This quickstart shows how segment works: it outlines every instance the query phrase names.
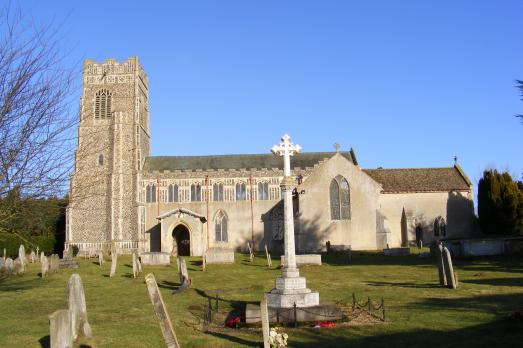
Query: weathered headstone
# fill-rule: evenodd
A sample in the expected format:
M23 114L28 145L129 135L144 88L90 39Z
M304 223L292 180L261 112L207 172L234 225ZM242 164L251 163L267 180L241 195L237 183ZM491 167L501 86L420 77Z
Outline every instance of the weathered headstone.
M206 270L206 252L204 252L202 256L202 271L205 272Z
M19 253L18 257L22 263L23 267L24 265L24 268L27 263L25 249L26 248L22 245L20 245L19 249Z
M8 257L5 262L5 266L6 272L8 275L12 274L14 269L14 260L9 257Z
M157 284L153 274L148 274L145 278L148 290L153 307L157 318L159 322L162 333L167 347L170 348L178 348L180 347L168 313L167 311Z
M13 269L12 273L15 275L20 275L24 273L25 271L24 265L20 258L18 257L14 260L13 265Z
M132 260L133 276L135 279L138 275L138 271L137 258L135 253L133 251L132 256Z
M101 250L98 254L98 258L99 266L103 266L102 265L104 262L103 252L102 254Z
M50 348L72 348L74 340L73 341L72 320L72 314L70 310L66 309L54 311L49 317L50 335Z
M72 323L73 341L79 336L82 335L86 337L92 337L92 331L87 318L87 314L85 296L81 278L77 273L71 275L68 285L68 299L69 309L72 315Z
M41 277L43 278L49 275L49 262L47 258L42 251L40 262L41 264Z
M142 266L141 261L139 256L137 254L137 259L138 273L141 274L142 274Z
M110 277L113 277L115 275L117 266L117 254L116 252L112 252L111 255L112 263L111 261Z
M5 262L3 258L4 257L0 257L0 274L4 273L5 271Z
M443 247L443 257L445 273L446 278L447 282L447 286L452 289L456 289L457 287L452 261L451 255L449 251L446 247Z
M3 251L3 258L5 262L7 258L6 257L6 248L4 248Z
M265 249L267 261L267 265L270 269L272 263L271 261L271 257L269 252L268 251L267 245L265 245Z
M438 243L438 244L434 249L435 254L437 263L438 270L439 282L441 287L447 286L447 282L445 274L445 270L443 256L443 247L441 243Z
M181 292L190 287L191 282L188 273L186 262L183 258L181 258L180 263L180 271L179 275L180 281L180 286L177 290L177 292Z
M249 242L247 244L249 252L249 261L252 262L253 262L254 258L253 251L251 246Z
M264 294L261 301L260 306L260 310L262 326L263 336L263 347L266 348L270 348L269 337L270 332L268 311L267 302L265 294Z
M32 250L29 257L30 258L30 262L33 263L35 263L36 255L34 251Z

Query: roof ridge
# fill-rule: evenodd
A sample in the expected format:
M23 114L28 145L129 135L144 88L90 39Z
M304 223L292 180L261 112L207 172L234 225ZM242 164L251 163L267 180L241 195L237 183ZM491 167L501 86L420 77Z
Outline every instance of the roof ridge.
M397 168L366 168L362 170L417 170L436 169L454 169L453 165L452 167L415 167Z
M271 153L260 153L256 154L230 154L208 155L169 155L151 156L147 156L144 158L176 158L176 157L180 158L184 158L207 157L216 157L239 156L275 156ZM303 152L298 154L298 155L303 154L334 154L338 153L333 151L331 152ZM350 151L340 151L340 153L345 153L350 154Z

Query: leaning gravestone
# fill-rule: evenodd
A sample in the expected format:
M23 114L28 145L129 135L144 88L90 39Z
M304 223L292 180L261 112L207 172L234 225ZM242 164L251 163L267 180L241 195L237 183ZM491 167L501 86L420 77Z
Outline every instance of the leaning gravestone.
M178 348L180 347L168 313L167 311L157 284L153 274L148 274L145 278L148 290L153 307L157 318L159 322L162 333L167 347L170 348Z
M270 269L272 263L271 261L271 257L269 251L268 253L267 245L265 245L265 249L267 261L267 265Z
M85 296L81 279L79 275L75 273L70 277L68 285L68 297L69 309L72 315L72 323L73 341L79 336L82 335L86 337L92 337L92 331L87 318L87 314Z
M50 333L50 348L72 348L74 340L73 341L72 320L72 314L70 310L66 309L54 311L49 317Z
M269 338L270 332L268 310L267 302L265 294L264 294L261 301L260 308L261 319L262 323L263 339L263 347L266 348L270 348Z
M116 252L112 252L111 255L112 262L111 263L110 277L112 277L114 276L116 272L117 262L117 254Z
M180 270L179 274L180 282L180 286L177 290L177 292L181 292L190 287L191 282L189 277L187 268L186 263L186 261L182 258L180 262Z
M441 287L447 286L447 282L445 274L445 269L443 255L443 247L441 243L437 243L439 244L434 248L437 262L438 270L439 282Z
M456 289L457 287L452 261L451 255L449 251L446 247L443 247L443 257L445 272L446 279L447 281L448 287L452 289Z
M41 265L41 277L43 278L49 275L49 262L47 258L46 256L45 258L43 251L42 254L40 261Z

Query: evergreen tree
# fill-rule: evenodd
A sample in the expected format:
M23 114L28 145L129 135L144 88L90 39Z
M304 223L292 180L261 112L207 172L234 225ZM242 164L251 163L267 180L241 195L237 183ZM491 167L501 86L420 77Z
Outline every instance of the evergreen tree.
M478 190L478 208L479 220L484 233L491 235L523 235L523 191L520 183L515 182L507 171L501 174L495 170L484 171L483 178L479 181Z

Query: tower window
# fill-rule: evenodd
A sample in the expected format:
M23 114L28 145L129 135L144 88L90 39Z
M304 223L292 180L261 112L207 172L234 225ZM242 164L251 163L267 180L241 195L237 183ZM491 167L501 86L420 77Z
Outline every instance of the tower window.
M111 92L105 89L101 89L96 93L95 102L95 119L105 119L111 117L111 102L112 96Z
M101 166L105 165L104 164L104 155L102 154L101 153L98 157L98 164Z

